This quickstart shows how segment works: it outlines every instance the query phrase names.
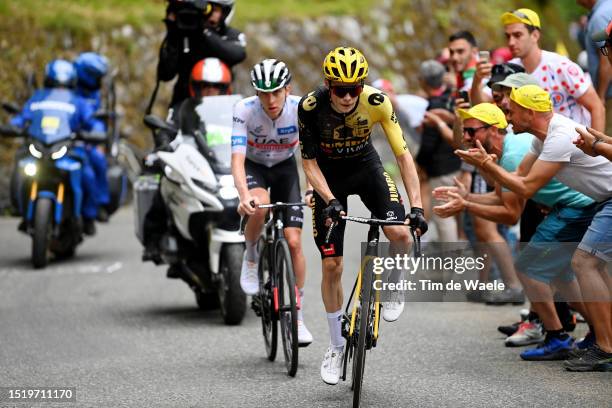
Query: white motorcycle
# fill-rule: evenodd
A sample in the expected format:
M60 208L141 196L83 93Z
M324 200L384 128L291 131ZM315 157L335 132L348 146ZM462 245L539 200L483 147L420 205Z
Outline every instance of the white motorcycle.
M198 305L203 309L211 309L220 306L225 324L239 324L243 318L246 310L246 296L241 289L239 281L245 238L239 234L240 217L237 212L239 198L231 173L231 148L232 108L234 103L242 98L238 95L207 97L192 112L202 130L188 134L180 130L171 145L173 152L158 151L157 156L162 163L163 174L157 178L168 220L168 231L161 240L161 259L170 265L169 272L182 279L194 290ZM144 198L157 188L155 180L151 176L140 179L135 186L137 219L137 234L142 242L144 217L148 210ZM145 119L145 124L154 130L177 131L171 125L149 114Z

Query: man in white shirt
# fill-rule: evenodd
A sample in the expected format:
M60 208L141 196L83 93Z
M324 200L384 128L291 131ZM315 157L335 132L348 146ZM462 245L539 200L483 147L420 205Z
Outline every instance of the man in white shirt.
M515 58L509 62L520 64L525 67L526 72L536 77L541 87L551 95L554 107L554 112L568 117L584 126L589 126L600 131L605 130L605 108L592 85L579 66L567 58L555 53L542 50L539 45L539 41L541 34L541 27L539 15L530 9L523 8L510 12L504 13L501 18L507 40L507 44Z
M525 198L529 198L554 177L568 186L592 198L599 203L598 211L573 256L572 263L584 298L586 310L595 330L596 343L578 358L568 360L565 364L566 369L573 371L612 371L612 318L611 301L612 283L605 264L612 262L612 163L603 157L590 157L573 144L577 137L576 128L584 128L575 121L553 112L553 106L549 93L534 84L514 89L511 93L508 119L512 124L515 132L528 132L535 135L531 149L519 166L524 171L518 174L510 173L494 163L493 156L489 156L481 144L477 142L477 148L467 151L457 150L457 154L469 163L474 165L504 186Z

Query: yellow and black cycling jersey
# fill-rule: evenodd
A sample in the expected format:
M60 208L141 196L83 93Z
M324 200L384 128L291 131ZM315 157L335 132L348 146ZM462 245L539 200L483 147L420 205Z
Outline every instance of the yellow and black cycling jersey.
M299 135L302 158L307 159L315 159L321 165L336 163L347 159L353 162L361 164L379 160L378 155L373 147L370 139L373 127L376 123L380 123L386 135L393 152L397 156L404 154L408 149L396 116L389 98L383 93L375 88L366 85L363 90L354 109L347 113L336 112L331 106L329 91L326 87L321 87L303 97L298 107L299 127Z

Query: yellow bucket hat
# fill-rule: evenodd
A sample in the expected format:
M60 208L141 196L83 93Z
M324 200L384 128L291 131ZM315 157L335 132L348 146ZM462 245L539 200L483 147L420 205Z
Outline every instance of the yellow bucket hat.
M514 88L511 92L510 99L519 105L525 108L539 112L549 112L553 110L553 104L548 92L536 85L526 85L519 88Z
M539 29L541 28L540 19L537 13L530 9L525 8L521 8L516 10L504 13L501 17L501 21L504 26L516 23L523 23L529 26L535 27Z
M462 120L473 118L481 121L489 125L494 126L500 129L505 129L508 125L503 111L497 106L491 103L482 103L472 107L468 110L462 109L458 109L458 113Z

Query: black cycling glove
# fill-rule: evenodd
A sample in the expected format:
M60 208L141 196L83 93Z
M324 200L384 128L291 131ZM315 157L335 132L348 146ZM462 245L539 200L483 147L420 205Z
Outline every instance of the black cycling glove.
M420 235L424 235L427 232L428 228L427 222L424 216L424 209L417 207L411 207L411 212L406 218L410 219L409 225L413 230L420 229Z
M345 211L341 203L337 199L333 199L329 201L329 202L327 207L323 209L322 214L324 219L331 218L334 223L340 221L340 213Z

